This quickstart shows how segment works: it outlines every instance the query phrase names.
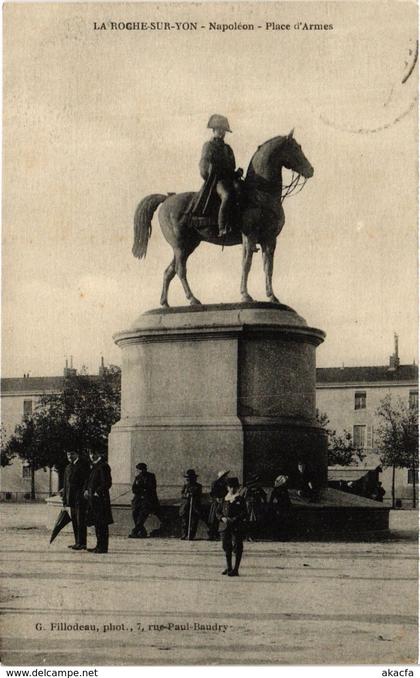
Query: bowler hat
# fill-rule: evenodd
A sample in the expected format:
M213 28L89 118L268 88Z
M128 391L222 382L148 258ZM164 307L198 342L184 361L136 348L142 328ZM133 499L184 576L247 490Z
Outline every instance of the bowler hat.
M105 451L101 449L93 448L92 447L89 451L89 454L95 454L102 457L105 456Z
M146 470L147 468L147 464L143 462L141 462L136 465L136 469L141 470Z
M194 478L198 477L194 469L189 469L185 472L184 477L187 478Z

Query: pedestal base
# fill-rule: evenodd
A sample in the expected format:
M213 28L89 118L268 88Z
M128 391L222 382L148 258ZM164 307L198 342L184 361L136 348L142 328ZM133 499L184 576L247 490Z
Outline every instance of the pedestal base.
M269 486L278 474L295 475L298 461L304 461L317 488L325 487L327 478L326 436L315 420L315 349L325 336L321 330L308 327L305 321L289 307L275 304L253 303L160 309L143 314L129 330L120 333L114 338L122 350L122 418L113 428L109 438L109 458L114 480L120 493L130 488L137 463L143 460L157 476L159 497L171 502L179 496L185 470L194 467L205 490L209 489L218 471L228 469L246 483L250 475L257 475Z

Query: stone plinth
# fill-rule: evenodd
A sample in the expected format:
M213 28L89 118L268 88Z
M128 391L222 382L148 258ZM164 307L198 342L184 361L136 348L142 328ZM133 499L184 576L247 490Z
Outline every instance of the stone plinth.
M246 483L251 474L257 473L265 484L272 486L273 479L280 471L294 476L298 460L305 461L319 488L325 487L327 481L326 436L315 420L315 350L325 337L321 330L309 327L303 318L287 306L264 303L216 305L153 310L141 315L129 329L116 335L115 340L122 350L122 419L113 427L109 440L109 460L112 468L115 497L130 488L136 463L145 461L158 479L159 497L169 502L178 501L183 471L194 467L206 491L219 469L228 469Z

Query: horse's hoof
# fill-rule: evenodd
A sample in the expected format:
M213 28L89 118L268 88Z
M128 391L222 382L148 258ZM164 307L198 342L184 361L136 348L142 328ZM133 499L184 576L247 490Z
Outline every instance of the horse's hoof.
M162 301L161 299L160 304L161 306L165 308L169 308L169 305L167 301Z
M202 305L200 301L196 298L194 296L191 300L190 298L190 305L193 306L198 305Z
M271 295L269 298L269 302L277 304L281 305L280 304L281 302L279 300L275 295Z
M242 302L252 302L255 300L248 294L243 294L241 295L242 299Z

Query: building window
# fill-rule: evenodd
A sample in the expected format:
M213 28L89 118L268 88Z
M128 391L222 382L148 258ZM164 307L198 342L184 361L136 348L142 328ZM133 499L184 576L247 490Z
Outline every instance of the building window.
M31 469L29 465L25 465L23 466L22 467L22 478L26 479L31 477Z
M409 392L409 406L413 408L418 409L418 404L419 406L418 399L418 391L414 391L414 390Z
M408 469L407 480L408 484L412 485L413 483L413 471L412 469ZM414 473L415 483L417 485L418 485L419 479L419 473L417 469Z
M366 425L354 425L353 428L353 443L356 448L366 448Z
M23 403L23 413L24 417L26 417L32 415L32 400L24 400Z
M366 392L356 392L355 395L355 402L354 409L357 410L362 409L366 409Z

